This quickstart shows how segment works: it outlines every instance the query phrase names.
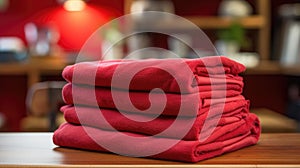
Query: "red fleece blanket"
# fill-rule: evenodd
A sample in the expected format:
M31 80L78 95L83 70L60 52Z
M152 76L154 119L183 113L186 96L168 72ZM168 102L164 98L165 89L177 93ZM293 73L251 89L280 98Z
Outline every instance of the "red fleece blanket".
M101 109L79 106L65 106L60 109L64 114L65 120L70 123L76 124L80 124L104 129L133 132L149 135L155 135L160 133L160 136L172 138L182 138L186 140L195 140L199 139L200 130L205 131L207 130L202 130L204 123L206 123L205 129L217 126L216 130L220 136L224 135L234 130L244 130L236 128L243 126L247 122L249 113L248 109L249 105L247 100L236 102L231 102L231 104L225 105L224 112L221 106L214 106L209 112L209 117L207 112L195 118L189 117L173 117L161 116L157 117L152 115L145 115L130 113L121 113L113 109ZM175 127L174 124L172 130L164 131L173 124L175 120L177 121ZM140 122L142 121L149 121L147 122ZM242 132L236 132L239 134Z
M135 156L148 150L159 151L167 144L175 144L174 146L158 154L153 155L148 157L155 158L173 160L188 162L198 162L198 161L210 158L248 146L256 144L259 138L260 132L259 121L255 115L249 114L250 119L246 127L240 128L244 130L243 134L234 135L230 131L224 136L213 138L209 138L203 142L197 141L199 140L191 141L179 140L166 138L146 137L145 141L135 140L141 137L145 138L144 135L126 132L115 132L84 126L76 126L68 123L61 125L59 129L55 131L53 138L54 143L59 146L66 147L107 152L109 151L103 147L103 143L117 150L118 153L124 155ZM125 133L127 136L137 137L133 140L127 141L122 138ZM92 138L88 135L93 135ZM213 134L210 136L214 136L214 132ZM101 142L99 144L95 142ZM98 145L102 143L102 146Z
M91 106L98 106L101 108L117 108L122 111L142 113L153 114L161 113L164 115L170 115L174 116L178 114L179 110L184 111L184 114L181 116L193 116L198 115L208 110L210 106L217 104L230 102L235 101L242 101L239 103L243 104L244 97L240 95L240 91L233 90L223 91L218 90L214 91L214 95L218 95L219 91L221 95L226 94L225 98L221 96L220 98L211 99L211 91L203 92L198 93L200 94L185 94L181 95L179 94L165 93L167 94L153 93L151 95L151 103L149 100L149 93L145 92L134 92L134 91L127 93L121 90L112 90L108 88L99 87L95 88L93 87L73 85L69 83L65 85L62 92L64 100L66 104L71 104ZM131 108L127 102L131 102L136 108ZM166 96L166 102L161 100ZM118 103L116 107L116 99L118 99ZM112 92L114 92L114 98ZM151 106L149 110L148 108ZM144 110L148 109L147 111Z
M161 88L164 92L189 93L199 92L198 86L209 84L215 91L214 87L218 84L223 83L229 83L230 80L236 81L238 79L242 82L242 78L237 76L237 75L246 69L243 65L236 62L225 57L214 56L212 57L205 57L197 59L160 59L138 60L118 60L94 62L82 62L66 67L63 72L63 76L67 81L78 84L84 84L133 90L142 91L150 91L155 88ZM210 77L208 78L202 78L204 77Z

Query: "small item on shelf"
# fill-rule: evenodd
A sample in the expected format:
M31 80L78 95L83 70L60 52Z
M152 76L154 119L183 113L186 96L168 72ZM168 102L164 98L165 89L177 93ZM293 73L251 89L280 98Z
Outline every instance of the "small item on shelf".
M24 43L23 42L20 38L16 37L0 37L0 63L3 62L17 62L26 60L27 56L27 54Z
M130 52L134 52L134 53L127 56L127 58L138 59L144 59L145 55L143 52L135 52L136 51L141 49L148 48L151 46L151 39L147 33L142 33L144 34L136 34L129 37L128 36L127 42L128 48Z
M172 1L168 0L134 0L132 4L130 10L131 13L136 13L136 15L134 18L134 24L137 26L146 26L144 27L150 26L155 23L159 22L163 22L169 20L168 15L161 15L158 21L157 17L152 17L155 15L149 15L146 13L143 12L150 11L164 12L171 13L175 13L174 5L173 5Z
M143 30L143 28L153 27L153 25L157 25L159 23L163 23L170 20L169 15L165 15L157 13L157 15L150 15L143 12L150 11L164 12L171 13L175 13L174 5L171 0L136 0L131 3L130 13L135 13L135 14L132 21L133 21L133 26L135 29L139 29ZM129 46L129 53L141 49L149 47L151 47L153 40L150 34L148 33L138 33L140 34L135 34L131 36L128 40ZM141 55L135 54L135 57L139 59L144 59L145 55L142 53ZM150 52L157 52L157 50L153 50ZM159 20L157 17L159 14Z
M24 28L25 34L26 39L29 47L29 51L30 55L37 56L43 56L56 55L56 53L60 51L59 47L58 47L57 43L59 39L59 34L55 29L53 26L46 26L48 25L38 26L33 23L27 23Z
M246 47L248 46L248 42L245 36L245 31L241 24L237 22L233 22L228 28L223 29L218 32L218 40L217 40L215 45L220 55L223 55L232 56L238 53L239 52L241 47Z
M131 6L131 13L137 12L150 11L159 11L171 13L174 13L174 6L172 2L173 1L167 0L159 0L161 1L153 0L135 0Z
M219 15L223 16L236 17L242 17L249 16L252 12L253 10L251 6L247 1L241 0L223 0L220 5L219 10Z
M179 37L178 39L173 37L168 37L168 45L169 49L173 52L179 57L185 58L188 57L188 56L190 52L190 47L192 43L192 37L186 34L178 34L177 37Z
M103 35L103 40L101 45L101 49L104 54L104 59L109 60L118 59L122 59L123 57L123 43L122 41L118 42L118 40L122 39L122 33L120 30L120 23L119 25L118 21L112 21L108 26L104 27L104 29L101 35L102 37Z
M300 20L299 22L300 14L300 3L296 4L286 4L281 6L279 10L279 13L282 20L282 27L281 52L278 52L281 54L280 59L280 63L284 66L294 66L299 64L300 62Z

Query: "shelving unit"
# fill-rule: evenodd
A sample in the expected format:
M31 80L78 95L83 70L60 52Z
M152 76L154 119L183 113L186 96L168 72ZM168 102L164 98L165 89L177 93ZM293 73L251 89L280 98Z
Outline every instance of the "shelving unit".
M269 0L255 0L255 6L257 10L257 14L235 20L234 21L238 21L245 29L253 29L258 30L258 39L257 43L258 48L256 49L260 56L260 60L269 60L269 50L270 46L269 42L270 36L270 30L269 15L270 11L269 6L270 8ZM220 29L228 27L233 22L232 18L215 16L186 16L185 18L189 20L198 26L202 29ZM135 0L125 0L124 7L125 14L129 14L131 5ZM186 27L183 25L179 25L175 22L173 23L168 23L168 27L174 28L175 27L179 29L183 29ZM160 27L163 28L168 28L166 27Z
M198 26L204 29L220 29L228 27L232 23L233 19L228 17L222 17L224 18L212 16L213 17L197 17L194 16L190 17L186 17L186 18ZM245 17L238 20L241 25L249 29L259 29L265 26L265 20L262 16L258 15L252 15L254 16Z
M67 64L60 60L61 59L44 58L40 59L36 59L32 58L34 59L30 59L26 62L20 63L5 63L0 64L0 75L26 75L27 77L27 83L28 87L29 87L36 83L41 81L40 80L42 75L60 75L63 69Z

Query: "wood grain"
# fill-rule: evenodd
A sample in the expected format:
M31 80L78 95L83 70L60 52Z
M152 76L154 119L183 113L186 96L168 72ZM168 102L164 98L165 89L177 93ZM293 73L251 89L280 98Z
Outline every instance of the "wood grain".
M195 164L142 158L134 158L112 154L72 149L57 147L52 142L52 133L0 133L0 167L74 167L277 167L300 167L300 134L263 134L258 144L254 146L249 147L211 159L206 160Z

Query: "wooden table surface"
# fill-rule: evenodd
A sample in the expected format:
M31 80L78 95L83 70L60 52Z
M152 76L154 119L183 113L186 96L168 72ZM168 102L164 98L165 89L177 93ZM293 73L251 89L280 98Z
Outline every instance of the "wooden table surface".
M195 164L142 158L134 158L110 154L63 148L55 146L52 142L52 133L0 133L0 167L82 167L162 167L242 167L300 167L300 134L263 134L258 144L254 146L249 147L214 158L199 162Z

